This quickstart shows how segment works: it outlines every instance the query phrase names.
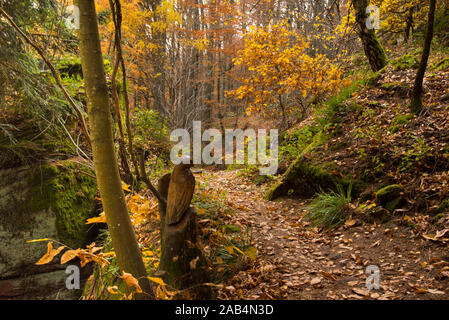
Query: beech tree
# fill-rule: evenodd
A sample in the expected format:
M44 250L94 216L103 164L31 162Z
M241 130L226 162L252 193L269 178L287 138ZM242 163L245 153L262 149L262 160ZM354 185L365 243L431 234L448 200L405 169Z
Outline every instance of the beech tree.
M130 273L139 280L139 284L144 293L135 295L140 299L152 296L150 287L145 268L128 212L122 187L113 143L112 122L102 54L100 44L95 4L94 0L76 0L80 11L80 28L79 32L80 46L80 53L88 102L88 115L91 132L92 148L96 176L108 227L119 266L122 272Z

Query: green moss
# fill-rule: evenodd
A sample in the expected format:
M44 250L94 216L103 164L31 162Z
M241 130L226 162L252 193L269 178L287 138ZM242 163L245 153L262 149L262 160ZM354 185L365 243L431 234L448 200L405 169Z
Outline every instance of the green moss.
M320 166L313 165L307 161L303 157L299 157L289 168L283 176L281 181L274 185L267 193L265 197L268 200L273 200L283 195L292 194L291 189L296 195L306 196L310 196L322 190L332 190L336 188L336 186L341 185L346 188L353 182L349 179L342 179L330 173L324 168Z
M431 68L433 70L440 71L444 70L449 69L449 58L445 58L440 61L432 65Z
M389 130L390 130L391 133L395 133L404 125L410 120L414 117L414 114L407 114L403 115L397 115L393 121L392 122Z
M32 187L29 192L31 200L28 205L28 212L35 212L50 208L56 216L56 225L59 241L73 248L78 248L83 244L84 238L88 227L85 222L92 212L92 201L97 188L95 179L82 174L76 173L76 167L71 161L64 161L57 165L53 164L49 164L43 165L30 176L29 183Z
M443 200L437 209L436 212L438 214L448 211L449 211L449 198L444 200Z
M410 69L417 69L419 66L419 62L414 55L408 54L409 55L404 55L391 61L391 65L392 65L395 71Z
M388 205L391 201L393 201L401 196L402 188L400 185L394 184L396 185L389 185L385 187L382 188L376 192L376 198L380 204L384 206Z

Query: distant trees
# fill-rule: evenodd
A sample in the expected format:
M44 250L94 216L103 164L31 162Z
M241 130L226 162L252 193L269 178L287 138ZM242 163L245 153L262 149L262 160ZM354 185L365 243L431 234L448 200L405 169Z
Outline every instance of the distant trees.
M424 21L428 12L429 7L427 1L417 0L376 0L372 3L379 6L382 17L381 29L388 31L394 34L403 34L405 41L407 42L415 30L417 25Z
M235 90L229 92L229 95L244 101L247 105L247 114L253 113L278 120L280 128L285 130L289 128L289 116L293 115L300 120L304 118L310 104L318 102L325 94L334 90L342 83L342 70L335 65L325 56L310 50L310 43L293 31L284 23L268 25L266 28L252 28L245 38L245 45L235 60L235 64L244 66L248 71L241 78L242 85Z

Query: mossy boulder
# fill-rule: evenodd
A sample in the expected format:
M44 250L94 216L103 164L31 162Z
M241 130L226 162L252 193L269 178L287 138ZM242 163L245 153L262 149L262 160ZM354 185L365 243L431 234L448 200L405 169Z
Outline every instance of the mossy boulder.
M40 279L49 274L65 268L57 263L44 266L36 266L35 262L46 252L47 247L46 242L26 243L28 240L47 238L53 239L72 248L82 247L85 243L88 227L85 223L87 218L91 217L93 213L93 201L97 188L95 179L81 172L92 173L68 160L45 164L0 170L0 274L17 284L4 294L14 296L21 292L29 293L34 290L45 292L46 288L38 287L24 287L18 284L26 285L33 276L36 283L41 283ZM53 297L54 292L48 289L48 298ZM61 279L54 278L55 283L59 283ZM58 292L66 287L59 287Z
M353 182L348 179L344 179L329 172L320 166L314 165L303 157L298 157L290 166L288 170L284 174L279 182L274 185L267 193L265 197L266 199L271 201L282 196L293 194L304 197L309 197L322 190L333 190L339 185L343 186L346 189Z
M402 196L403 188L399 185L395 184L393 185L389 185L384 187L380 189L376 192L376 200L378 204L390 211L393 211L398 208L404 204L405 200Z
M70 161L65 161L58 163L44 165L29 178L30 192L31 200L28 205L29 212L35 212L50 207L56 218L56 226L59 240L63 243L73 248L77 248L83 245L88 227L85 223L92 213L93 201L97 188L95 179L85 174Z

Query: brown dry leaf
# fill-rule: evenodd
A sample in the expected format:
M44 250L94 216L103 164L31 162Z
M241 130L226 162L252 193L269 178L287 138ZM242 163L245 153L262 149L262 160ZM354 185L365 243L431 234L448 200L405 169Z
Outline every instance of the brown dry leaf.
M335 276L327 272L322 272L322 275L326 278L333 281L335 281L338 279Z
M195 270L196 268L196 266L199 260L199 256L196 257L196 258L190 261L190 268L191 270Z
M138 280L129 273L127 273L123 271L121 278L123 279L128 287L133 287L135 288L137 293L142 293L142 290L138 282Z
M370 291L368 289L364 288L353 288L352 291L357 294L361 296L362 296L366 297L370 295Z
M60 246L58 249L54 250L53 247L52 242L48 242L47 248L47 252L40 258L38 262L34 263L37 265L43 265L51 262L55 256L61 252L65 247L66 246Z
M314 278L310 281L311 286L312 285L315 285L320 283L321 282L321 278L320 277L316 277Z
M370 248L372 248L380 245L381 241L382 240L379 240L377 241L370 246Z
M441 295L446 293L443 291L438 290L434 289L427 289L428 292L432 294L437 294Z
M355 225L357 221L354 219L350 219L346 221L345 224L346 227L351 227Z
M448 231L449 233L449 229L443 229L445 230L437 231L437 232L435 236L436 238L440 238L444 236Z

